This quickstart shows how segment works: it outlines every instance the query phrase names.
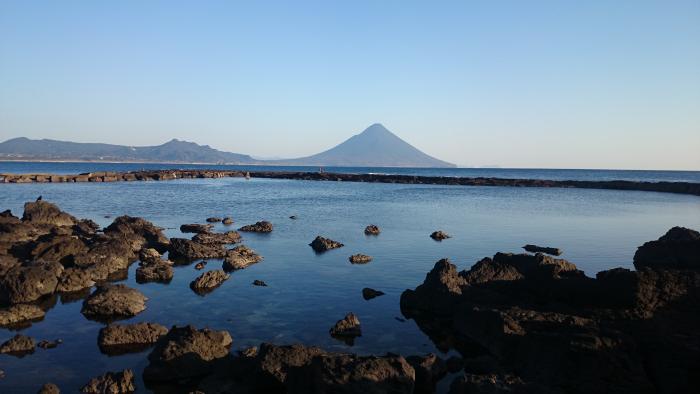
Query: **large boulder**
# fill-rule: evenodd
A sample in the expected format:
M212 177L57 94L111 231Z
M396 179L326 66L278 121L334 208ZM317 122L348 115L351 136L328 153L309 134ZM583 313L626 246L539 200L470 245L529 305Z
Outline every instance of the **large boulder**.
M654 269L685 269L700 270L700 233L694 230L681 227L673 227L664 235L655 241L650 241L639 247L634 256L634 266L639 270L646 267Z
M30 322L43 319L45 315L45 311L38 306L31 304L16 304L6 308L0 309L0 327L12 327L29 325Z
M142 293L123 284L119 284L113 285L109 284L98 287L83 303L83 306L81 311L86 317L98 320L112 320L134 316L146 309L145 303L147 299Z
M88 248L84 241L76 236L68 235L56 235L50 234L39 238L34 242L29 252L31 258L38 261L57 262L61 263L67 267L72 264L76 256L87 252Z
M0 301L8 304L25 303L34 301L44 296L52 294L56 289L58 284L58 280L64 269L62 265L58 263L44 262L33 262L28 264L14 267L7 272L0 280Z
M134 245L134 252L137 252L143 248L153 248L159 251L166 251L169 243L168 238L164 235L161 228L157 227L150 222L142 218L126 216L120 216L115 219L114 222L104 229L104 234L116 237L138 241Z
M143 322L142 323L126 324L111 324L101 329L98 338L98 344L102 352L109 354L120 354L140 351L152 345L169 331L167 328L159 324Z
M166 335L160 338L152 352L148 355L149 364L144 371L143 377L146 382L178 382L201 377L211 372L218 362L229 356L229 348L233 342L229 332L204 329L197 330L194 326L173 327Z
M58 284L55 291L62 292L77 292L91 287L95 284L92 273L83 269L72 267L64 270L59 278Z
M38 200L39 201L25 203L24 208L24 213L22 218L22 222L34 225L39 225L44 224L58 226L73 226L77 221L75 217L62 211L55 205L46 201Z

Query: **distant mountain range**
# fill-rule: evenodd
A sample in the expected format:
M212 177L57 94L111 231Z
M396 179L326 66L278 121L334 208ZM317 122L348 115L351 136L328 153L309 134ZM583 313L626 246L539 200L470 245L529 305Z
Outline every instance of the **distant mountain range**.
M435 158L422 152L404 141L380 124L373 124L361 133L352 137L333 148L315 155L294 159L272 160L258 160L248 155L221 151L208 146L174 139L164 144L156 146L135 147L97 143L80 143L45 139L33 140L23 137L11 139L0 143L0 160L47 161L88 161L121 162L184 163L219 164L289 165L386 167L455 167L455 165Z

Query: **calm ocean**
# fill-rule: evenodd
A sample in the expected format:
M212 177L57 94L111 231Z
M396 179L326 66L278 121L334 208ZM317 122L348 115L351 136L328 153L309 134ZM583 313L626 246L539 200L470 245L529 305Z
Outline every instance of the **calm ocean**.
M136 284L133 264L126 284L140 290L149 298L146 310L127 322L148 321L169 325L185 324L229 330L234 339L233 349L269 342L284 344L299 342L338 351L350 351L364 354L394 352L406 355L431 352L446 355L411 321L400 322L399 296L404 289L417 287L438 259L448 257L463 270L480 259L500 251L521 253L523 244L532 243L564 249L564 256L591 276L600 270L621 266L631 268L636 247L665 233L672 225L700 229L700 197L648 192L574 189L440 186L227 178L156 182L0 185L0 210L9 209L21 216L23 203L41 196L75 216L93 219L104 227L120 214L143 217L164 228L168 237L184 236L176 229L183 223L203 222L209 216L233 216L236 228L262 219L272 221L276 229L269 235L243 233L244 243L263 255L265 261L235 273L221 287L203 297L192 292L187 284L200 273L191 265L177 268L171 284ZM62 338L65 342L55 349L41 350L23 358L0 355L0 367L7 377L0 379L0 393L36 392L42 383L52 381L67 392L75 391L92 377L108 371L132 367L140 378L149 351L112 357L101 354L96 344L100 323L87 320L80 314L81 302L64 302L59 299L44 320L21 332L38 340ZM555 179L615 179L700 182L700 172L496 169L450 169L326 168L325 171ZM22 163L0 163L0 172L75 173L102 170L126 171L147 168L242 168L230 166L193 166L156 164ZM328 329L348 312L356 312L362 323L363 335L351 347L328 336ZM317 256L307 244L318 234L343 242L346 246ZM351 265L347 259L353 253L364 253L375 257L368 265ZM366 302L361 296L363 286L385 291L386 295ZM372 222L383 229L379 237L365 237L362 229ZM454 237L437 243L428 235L440 228ZM0 328L0 342L16 334ZM253 287L252 280L265 280L269 287ZM221 261L210 260L207 269L220 268ZM299 167L261 167L265 169L299 170ZM453 379L445 378L441 390Z

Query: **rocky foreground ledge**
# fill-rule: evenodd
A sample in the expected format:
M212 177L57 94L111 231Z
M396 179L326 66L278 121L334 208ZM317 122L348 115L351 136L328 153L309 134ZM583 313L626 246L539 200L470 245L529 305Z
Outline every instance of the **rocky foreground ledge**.
M376 174L355 174L312 172L246 171L222 170L157 170L151 171L116 172L95 172L72 175L40 174L0 174L0 183L60 183L83 182L155 181L182 179L240 177L302 180L413 184L480 186L541 187L553 187L645 191L700 195L700 183L684 182L647 182L618 180L606 181L558 180L453 177Z

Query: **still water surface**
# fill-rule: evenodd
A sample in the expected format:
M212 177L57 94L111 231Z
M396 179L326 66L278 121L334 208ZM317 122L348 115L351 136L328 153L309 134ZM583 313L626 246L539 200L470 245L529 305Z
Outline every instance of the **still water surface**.
M263 219L273 222L275 230L269 235L243 233L244 243L263 255L265 261L233 274L221 287L203 297L192 292L187 285L199 272L191 265L177 268L171 284L137 284L134 279L135 263L125 283L143 292L149 298L146 311L127 321L154 321L168 326L185 324L229 330L234 339L233 350L267 341L283 345L297 342L322 346L328 350L350 351L364 354L394 352L405 355L433 352L443 355L412 321L400 322L399 296L404 289L419 285L438 258L449 257L461 270L498 251L519 252L526 242L563 248L564 256L592 276L599 270L620 266L630 268L636 247L677 225L700 229L700 197L683 195L603 190L407 185L227 178L157 182L61 184L0 184L0 209L10 209L21 216L23 203L40 195L76 216L89 218L106 227L115 216L124 214L143 217L165 228L169 237L184 236L177 230L182 223L202 222L209 216L232 216L236 222L234 228ZM107 371L132 367L140 378L148 352L110 357L99 352L96 338L101 325L80 315L81 301L64 303L59 299L44 320L21 332L38 340L62 338L65 342L55 349L41 350L21 359L0 354L0 367L7 376L0 380L0 393L35 392L43 382L55 382L66 392L74 392L91 378ZM363 336L351 347L328 336L328 329L349 311L356 313L362 322ZM347 246L317 256L307 244L318 234L343 242ZM351 265L346 258L353 253L367 253L375 258L368 265ZM361 296L363 286L385 291L386 295L366 302ZM379 237L366 237L362 229L372 222L383 229ZM454 237L438 243L427 236L440 228ZM0 342L16 333L0 328ZM222 262L211 259L206 269L219 269ZM265 280L269 287L251 286L254 279ZM452 378L448 377L440 388L444 391ZM137 380L138 389L144 390L144 382ZM219 224L215 230L222 231L226 228Z

